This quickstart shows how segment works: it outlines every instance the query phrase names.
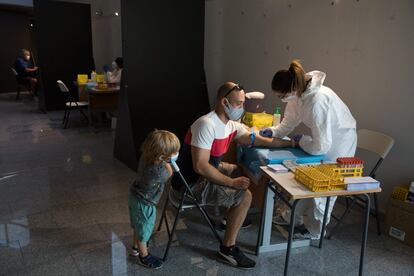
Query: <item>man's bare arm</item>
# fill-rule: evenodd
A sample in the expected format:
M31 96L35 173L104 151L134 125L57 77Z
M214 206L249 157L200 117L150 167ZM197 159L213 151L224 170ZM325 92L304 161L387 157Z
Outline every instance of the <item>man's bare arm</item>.
M237 189L247 189L250 183L249 179L245 177L241 177L233 178L227 176L222 173L216 168L209 163L210 155L210 150L200 148L192 146L191 151L193 163L193 167L195 172L206 178L211 182L219 185L228 186Z
M256 131L255 135L255 139L253 145L254 146L265 147L274 148L291 147L295 147L295 143L293 140L287 141L289 140L284 140L277 138L272 138L264 137L260 135ZM250 136L251 132L246 132L236 140L241 144L245 145L249 145L251 144L251 140Z

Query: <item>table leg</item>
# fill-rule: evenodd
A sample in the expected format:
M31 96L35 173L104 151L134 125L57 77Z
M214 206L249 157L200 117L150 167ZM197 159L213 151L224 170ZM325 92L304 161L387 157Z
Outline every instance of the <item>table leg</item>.
M325 206L323 222L322 227L320 238L319 244L319 248L322 248L322 245L325 232L327 217L328 217L330 201L330 197L328 196L326 199L326 206Z
M262 245L263 241L264 227L267 208L267 197L270 183L267 183L265 188L264 191L264 198L262 206L261 218L259 227L258 236L256 247L256 256L258 256L260 252L260 246Z
M90 96L88 96L88 103L89 101L88 108L88 114L89 124L89 128L92 129L92 121L91 106L90 108L91 103Z
M273 214L274 206L274 200L275 194L272 189L271 190L269 186L273 184L269 183L267 187L266 198L264 199L265 201L266 206L264 214L263 234L262 239L262 245L265 246L269 246L271 243L272 223Z
M364 259L365 255L366 245L368 233L369 218L370 212L370 198L368 194L364 194L364 195L366 199L365 219L363 233L362 237L361 250L360 258L359 273L360 276L363 274Z
M284 276L286 276L288 272L289 261L291 248L292 246L293 235L295 223L295 213L297 204L299 201L299 199L298 199L294 201L291 210L291 216L289 230L289 234L287 248L285 263L284 272Z

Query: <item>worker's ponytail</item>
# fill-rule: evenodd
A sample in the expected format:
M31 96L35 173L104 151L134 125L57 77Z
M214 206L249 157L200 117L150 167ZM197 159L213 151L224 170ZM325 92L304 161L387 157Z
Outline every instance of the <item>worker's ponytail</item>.
M293 91L298 91L298 97L306 90L306 84L307 86L305 72L302 66L298 60L293 60L290 65L288 70L279 70L274 76L272 80L272 90L276 91L280 93L289 93Z
M292 90L294 90L298 91L299 95L297 96L300 96L306 89L307 84L306 79L305 72L299 60L293 60L291 63L288 71L293 77L292 86Z

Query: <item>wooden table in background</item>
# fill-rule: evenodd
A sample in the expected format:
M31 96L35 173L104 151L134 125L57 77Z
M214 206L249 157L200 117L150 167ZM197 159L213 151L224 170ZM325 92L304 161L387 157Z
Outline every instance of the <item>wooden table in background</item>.
M96 88L92 88L87 90L88 96L88 101L89 103L88 107L89 121L91 127L92 125L92 112L116 112L118 104L118 98L120 89L118 85L118 87L111 87L103 89Z

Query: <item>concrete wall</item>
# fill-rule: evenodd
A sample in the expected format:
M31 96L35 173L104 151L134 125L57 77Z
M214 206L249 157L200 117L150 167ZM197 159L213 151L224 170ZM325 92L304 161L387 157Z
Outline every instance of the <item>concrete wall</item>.
M386 133L395 139L395 146L381 167L378 176L382 183L383 191L380 196L381 207L384 211L388 199L394 185L405 184L414 179L414 166L412 160L414 156L413 136L414 102L410 67L414 64L414 33L411 28L414 24L414 1L406 0L387 1L383 0L338 1L315 0L311 1L239 0L211 0L206 2L206 39L205 62L211 103L215 103L215 93L220 84L228 80L233 80L242 84L250 91L255 90L265 92L267 96L266 107L269 112L277 105L285 106L271 94L270 83L274 73L279 69L287 68L292 59L299 58L307 71L318 69L328 73L325 84L333 89L349 107L357 121L359 128L366 128ZM372 157L363 152L361 154L372 166ZM300 131L309 131L302 127Z

